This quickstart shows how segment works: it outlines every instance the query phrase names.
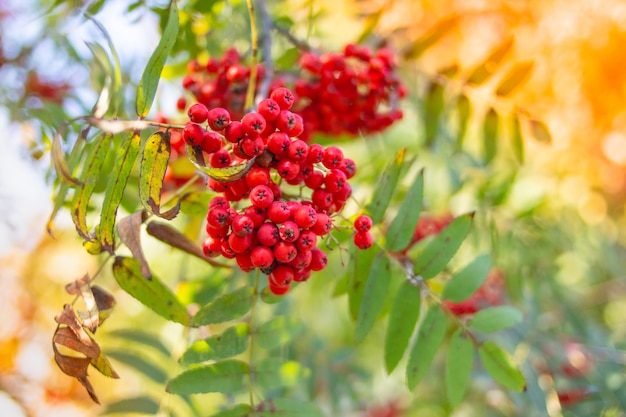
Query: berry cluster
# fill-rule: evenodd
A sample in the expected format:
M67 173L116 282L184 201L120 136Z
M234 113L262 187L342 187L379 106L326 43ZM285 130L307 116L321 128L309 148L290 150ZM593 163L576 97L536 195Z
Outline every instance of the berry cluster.
M366 47L350 44L340 53L325 53L318 55L307 51L299 57L299 73L276 74L269 90L287 86L292 87L295 93L293 110L307 120L306 128L298 137L308 143L313 134L320 133L335 136L346 134L350 135L367 134L383 130L402 117L402 112L395 108L398 100L407 94L395 71L396 65L390 49L383 48L374 52ZM183 79L183 87L192 93L198 103L204 104L208 108L220 107L227 108L236 120L243 116L245 99L250 73L249 67L242 62L240 54L231 47L220 59L212 58L203 66L196 60L190 61L187 68L188 73ZM264 66L259 64L256 71L257 86L265 76ZM187 100L181 97L176 105L182 111L187 107Z
M318 144L308 144L297 138L304 130L303 118L290 110L294 101L293 93L285 88L276 88L269 97L258 104L257 111L244 114L240 120L231 120L230 112L220 107L208 109L203 103L196 103L188 108L189 123L183 129L182 138L189 145L208 154L209 166L226 169L247 164L240 176L225 181L215 176L208 179L208 186L219 195L213 198L209 205L206 230L208 236L203 244L204 253L210 257L223 256L235 260L242 270L250 271L257 267L268 276L270 290L277 295L286 294L292 281L300 282L308 279L312 271L321 271L328 262L325 252L317 246L318 239L328 235L333 227L332 215L343 208L352 191L348 181L356 172L356 165L336 146L324 147ZM361 247L371 246L370 222L364 220L367 230L361 225L366 241Z

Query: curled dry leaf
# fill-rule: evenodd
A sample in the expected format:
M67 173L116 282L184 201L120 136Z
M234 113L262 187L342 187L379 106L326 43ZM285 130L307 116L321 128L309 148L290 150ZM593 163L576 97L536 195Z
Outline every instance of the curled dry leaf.
M214 266L225 267L229 268L231 266L217 262L212 259L205 256L201 248L196 245L192 240L174 228L166 224L155 222L151 222L147 224L147 230L148 234L165 243L171 246L184 251L205 261Z
M100 404L94 390L87 377L87 368L91 362L91 358L74 357L61 354L58 350L55 343L53 343L54 357L57 364L62 372L69 376L75 377L86 389L90 397L95 403Z
M148 216L148 213L144 210L139 210L131 215L121 219L117 225L118 234L123 243L128 247L133 255L133 257L139 261L141 265L141 272L144 277L148 279L153 278L148 264L142 249L140 236L141 226Z
M61 325L66 325L73 332L77 339L83 344L88 345L92 343L95 343L83 328L81 324L75 314L72 305L66 304L63 311L59 316L55 317L55 321Z
M108 318L113 308L116 304L115 298L109 293L103 289L98 286L93 286L91 290L94 296L95 300L98 310L99 323L102 324L106 318Z
M90 286L90 277L86 273L83 277L67 285L66 290L69 294L76 295L80 295L84 302L85 303L86 311L79 311L79 315L82 320L83 326L87 327L91 332L95 333L99 325L99 310L94 295Z

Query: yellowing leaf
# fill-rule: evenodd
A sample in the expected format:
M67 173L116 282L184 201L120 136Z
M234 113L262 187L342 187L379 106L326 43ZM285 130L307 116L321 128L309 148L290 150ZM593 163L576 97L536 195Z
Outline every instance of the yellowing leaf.
M140 199L145 208L155 215L169 220L174 218L178 213L180 209L180 205L178 204L168 211L161 213L161 192L163 187L163 183L171 151L170 138L170 133L159 131L151 135L145 143L142 155L140 171L139 186Z
M254 157L247 162L223 168L217 168L206 166L201 153L197 152L193 147L187 145L186 150L190 160L198 170L206 174L213 179L220 182L231 182L236 181L244 177L247 172L251 169L257 157Z
M497 69L502 61L513 45L514 39L510 38L495 49L492 52L488 57L473 70L468 78L468 83L477 85L481 84L489 79Z
M530 61L517 64L503 79L498 86L496 90L496 95L501 96L505 96L510 95L513 91L526 82L532 73L534 62Z

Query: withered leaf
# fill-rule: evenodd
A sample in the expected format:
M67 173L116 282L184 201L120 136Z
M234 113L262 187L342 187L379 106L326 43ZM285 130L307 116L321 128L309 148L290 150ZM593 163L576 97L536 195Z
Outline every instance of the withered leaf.
M90 286L90 277L86 273L83 277L66 286L66 291L71 294L79 294L85 303L86 310L85 312L79 311L79 315L83 322L83 326L87 327L90 331L95 333L99 325L99 317L97 304L94 295Z
M117 224L118 233L121 240L130 250L133 255L133 257L139 261L141 265L141 272L144 277L148 279L153 278L141 246L140 234L141 226L148 216L148 213L144 210L139 210L131 215L121 219Z
M98 286L93 286L91 289L95 299L96 304L98 309L99 323L102 324L106 318L108 318L113 308L116 304L115 298L109 293L100 287Z
M83 343L69 327L59 327L53 337L53 342L85 355L89 359L97 359L100 355L100 348L94 340L90 338L88 343Z
M96 395L94 390L87 377L87 369L90 363L90 359L88 358L72 357L61 354L57 349L53 342L54 357L57 364L62 372L69 376L75 377L85 388L90 397L95 403L100 404L99 400Z
M86 332L83 328L75 314L73 308L70 304L65 304L63 312L59 316L55 317L55 321L59 324L67 325L71 331L82 344L88 345L92 343L92 339Z
M205 256L201 248L197 246L194 242L185 235L176 229L166 224L155 222L151 222L147 224L147 230L148 234L165 243L171 246L184 251L205 261L214 266L225 267L230 268L230 266L225 264L220 263L210 258Z

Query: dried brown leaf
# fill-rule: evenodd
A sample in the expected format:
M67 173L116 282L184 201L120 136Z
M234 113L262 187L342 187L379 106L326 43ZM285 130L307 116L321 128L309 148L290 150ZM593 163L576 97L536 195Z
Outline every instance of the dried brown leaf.
M113 308L116 304L115 298L109 293L100 287L98 286L93 286L91 289L95 299L98 310L99 320L101 325L107 317L108 318Z
M121 219L117 224L117 228L119 236L122 241L130 250L133 255L133 257L139 261L141 265L141 272L144 277L148 279L153 278L148 264L142 249L140 237L141 226L148 216L148 213L144 210L139 210L131 215Z
M90 358L69 356L61 354L58 350L55 343L53 343L54 357L57 364L62 372L69 376L76 377L87 377L87 369L90 364L91 360Z
M91 337L89 336L83 328L76 315L73 308L70 304L65 304L63 312L59 316L55 317L55 320L58 324L67 325L69 329L73 332L76 337L82 344L89 345L92 341Z
M194 242L181 232L166 224L155 222L151 222L147 224L147 230L148 234L169 245L201 259L214 266L231 268L228 265L217 262L210 258L205 256L201 248L197 246Z
M69 327L59 327L53 337L53 342L66 347L76 352L84 354L89 359L96 359L100 354L100 348L94 340L90 338L88 343L83 343Z
M83 300L86 308L85 312L79 310L79 316L81 317L83 326L87 327L90 331L95 333L99 325L99 314L97 304L94 295L90 286L90 278L88 273L81 278L66 286L66 291L71 294L79 294Z

